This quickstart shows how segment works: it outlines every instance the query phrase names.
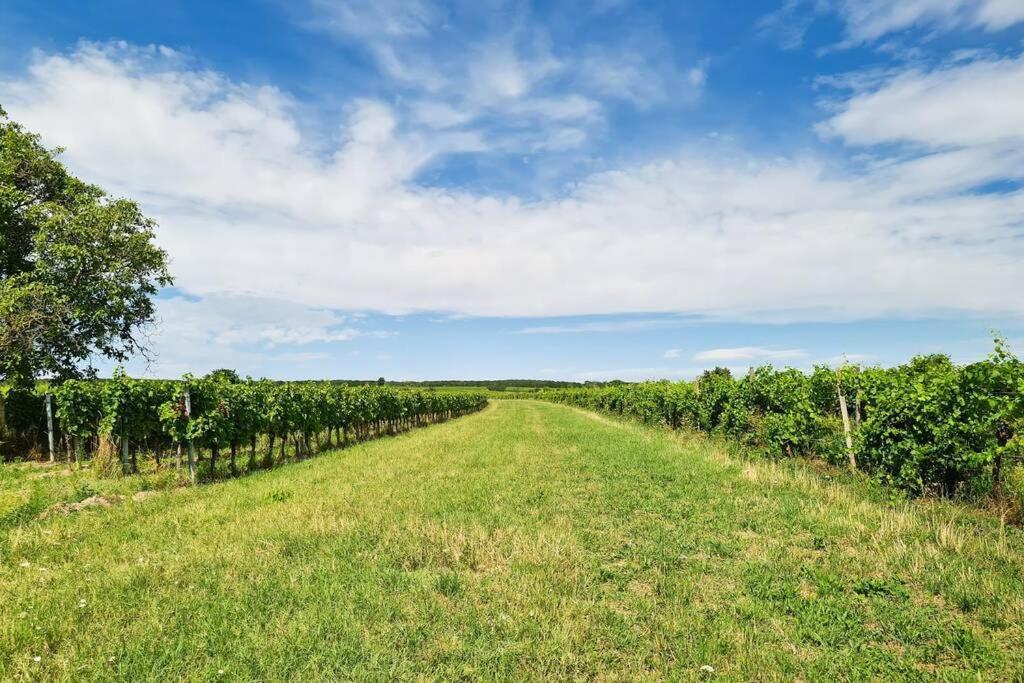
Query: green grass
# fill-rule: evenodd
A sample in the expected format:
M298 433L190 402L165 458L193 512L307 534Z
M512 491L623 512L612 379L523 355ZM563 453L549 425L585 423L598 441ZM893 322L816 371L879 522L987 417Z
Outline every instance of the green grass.
M7 528L0 550L0 679L245 680L556 678L649 679L1012 679L1024 670L1024 539L1019 529L1001 527L998 520L945 503L892 504L870 483L816 472L808 464L748 462L726 455L714 444L532 401L504 401L476 415L244 478L42 521L17 520Z
M34 520L48 508L58 503L76 503L93 495L127 497L142 491L174 488L188 479L183 475L179 475L169 468L158 472L153 470L150 463L144 462L150 469L143 475L121 478L100 478L88 467L72 470L65 464L51 465L39 462L0 464L0 535ZM0 539L0 552L7 548Z

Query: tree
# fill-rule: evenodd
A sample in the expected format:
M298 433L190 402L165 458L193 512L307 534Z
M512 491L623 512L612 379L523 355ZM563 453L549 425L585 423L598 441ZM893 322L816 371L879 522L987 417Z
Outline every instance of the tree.
M222 368L214 370L207 374L205 378L215 381L230 384L237 384L242 382L237 372L231 369Z
M153 297L160 287L171 285L166 253L154 244L154 222L143 215L136 202L111 198L100 188L75 178L56 158L61 149L47 150L37 136L11 120L0 108L0 380L25 386L41 375L60 379L95 374L89 359L99 356L122 361L134 354L148 351L140 332L154 317Z

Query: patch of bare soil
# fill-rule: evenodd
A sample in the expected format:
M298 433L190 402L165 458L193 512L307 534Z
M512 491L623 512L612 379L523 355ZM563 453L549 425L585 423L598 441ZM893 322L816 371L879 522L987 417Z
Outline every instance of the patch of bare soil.
M106 496L100 495L94 495L76 503L58 503L46 509L40 516L41 520L52 516L69 514L93 507L108 507L123 502L125 496L115 495Z

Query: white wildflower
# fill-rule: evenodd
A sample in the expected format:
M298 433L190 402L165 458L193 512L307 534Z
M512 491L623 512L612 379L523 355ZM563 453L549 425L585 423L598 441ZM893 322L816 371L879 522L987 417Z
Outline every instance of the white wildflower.
M716 671L712 666L708 665L702 665L700 668L700 672L706 674L712 674Z

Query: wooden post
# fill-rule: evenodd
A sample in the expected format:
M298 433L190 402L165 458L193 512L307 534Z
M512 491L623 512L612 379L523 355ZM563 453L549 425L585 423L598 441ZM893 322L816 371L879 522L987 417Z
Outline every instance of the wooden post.
M55 441L53 421L52 394L48 393L45 396L45 402L47 421L48 442L49 450L49 461L54 464L55 460Z
M191 484L195 485L197 482L197 475L195 451L194 443L192 439L188 437L188 467ZM184 394L185 406L185 413L186 417L190 422L191 414L191 402L190 393L187 389Z
M841 386L839 371L836 371L837 392L843 424L846 447L851 471L856 471L856 462L852 440L850 421L847 404Z

